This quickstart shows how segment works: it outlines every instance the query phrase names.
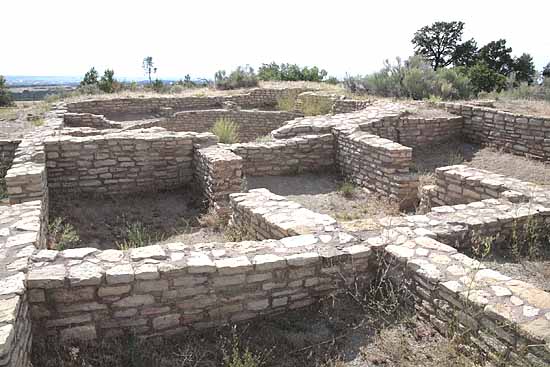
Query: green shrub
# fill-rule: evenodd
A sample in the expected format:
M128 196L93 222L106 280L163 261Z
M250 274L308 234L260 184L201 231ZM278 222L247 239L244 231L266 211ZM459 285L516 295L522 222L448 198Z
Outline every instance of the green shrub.
M227 77L225 70L221 70L215 73L215 88L217 89L226 90L242 88L249 88L258 86L258 79L252 67L248 66L243 67L239 66L236 70L232 71Z
M326 70L320 69L316 66L311 67L301 67L296 64L283 63L279 65L278 63L273 62L268 64L262 64L258 71L258 78L261 80L286 81L305 81L320 82L324 80L327 75ZM331 80L334 81L335 78Z
M5 107L12 106L13 104L13 100L11 94L8 89L6 83L4 76L0 75L0 107Z
M84 77L80 84L81 87L89 85L97 85L99 82L99 77L98 73L95 68L96 67L92 67L88 72L86 72Z
M233 120L226 118L219 118L215 123L211 131L214 134L219 138L219 143L229 144L233 144L239 142L238 131L238 126Z
M64 219L60 217L57 217L50 222L48 226L48 248L58 250L62 250L76 247L79 244L80 240L78 233L74 227L74 226L69 223L66 223Z
M419 100L428 98L432 96L446 100L455 99L468 99L475 91L464 68L456 68L448 69L442 68L435 71L431 68L430 64L419 56L413 56L403 63L398 57L394 65L386 60L383 68L379 71L369 75L352 77L347 76L344 81L344 87L353 93L368 93L385 97L408 98Z
M158 79L155 79L150 85L150 86L155 92L160 93L164 91L165 90L165 86L162 80Z
M468 69L468 76L473 86L474 90L478 93L483 91L486 92L490 92L495 91L499 92L506 87L506 76L498 73L493 70L483 62L479 62L473 66Z
M114 71L111 69L106 69L98 84L99 89L104 92L107 93L113 93L115 89L114 83L115 85L116 81L114 78Z

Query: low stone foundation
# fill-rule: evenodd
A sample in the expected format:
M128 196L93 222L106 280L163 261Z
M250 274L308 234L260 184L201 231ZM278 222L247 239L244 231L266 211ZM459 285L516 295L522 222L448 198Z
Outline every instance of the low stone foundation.
M221 214L227 212L229 208L229 195L233 193L237 193L241 191L243 186L243 173L242 158L228 150L214 146L201 149L196 149L194 158L195 166L195 179L203 195L210 207L217 211Z
M243 158L244 173L249 176L268 176L273 175L296 174L302 172L321 171L332 170L335 164L334 142L334 138L332 134L325 134L321 135L307 135L289 139L277 140L261 143L250 143L226 145L226 148L239 156Z
M193 177L193 170L192 166L194 145L205 146L217 143L214 134L180 133L146 130L137 130L130 132L122 132L99 136L78 137L66 136L55 136L44 141L47 156L48 180L50 190L64 192L123 193L175 188L191 181Z
M265 189L255 189L245 193L230 194L232 213L232 221L234 225L246 229L252 233L259 239L281 239L290 246L291 240L284 237L308 234L334 232L337 228L336 220L327 215L317 213L303 207L297 203L289 201L283 197L274 194Z
M65 126L70 127L89 127L97 129L116 129L121 128L121 124L112 122L107 119L102 115L98 115L87 113L65 113L63 121Z
M27 282L32 312L34 337L59 338L63 340L91 340L119 335L126 331L141 335L168 335L182 331L216 326L310 305L321 296L336 293L344 289L346 282L352 283L368 276L370 249L356 244L351 238L343 242L336 236L326 235L322 238L311 236L294 239L294 247L283 241L271 241L221 244L208 250L175 243L164 246L149 246L128 251L85 249L66 250L61 252L43 250L34 255ZM329 250L331 255L323 255L323 249Z

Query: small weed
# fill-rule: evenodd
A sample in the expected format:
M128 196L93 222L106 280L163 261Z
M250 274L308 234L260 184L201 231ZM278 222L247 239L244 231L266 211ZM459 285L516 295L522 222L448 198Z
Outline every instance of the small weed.
M344 181L338 188L337 190L339 194L348 199L354 196L356 189L355 185L352 182L348 181Z
M224 339L222 346L224 367L259 367L264 366L266 357L260 353L254 353L247 347L242 347L239 335L237 334L236 327L233 327L232 332L231 339Z
M220 231L226 226L228 219L227 217L220 215L220 213L212 208L210 208L207 212L201 215L197 220L199 224L203 227L212 228L213 230Z
M219 143L230 144L238 143L239 139L238 132L238 126L233 120L225 118L221 118L215 121L214 126L211 131L214 134L219 138Z
M250 228L242 226L230 225L225 228L224 236L227 241L234 242L239 242L253 240L258 240L255 234Z
M50 222L48 226L48 249L62 250L66 249L75 248L79 244L80 240L78 233L74 227L74 226L69 223L66 223L64 219L60 217L57 217Z
M456 151L449 153L448 161L448 165L455 165L462 164L464 161L464 156L462 152L457 150L458 151Z
M140 222L135 222L131 223L127 223L124 231L124 235L125 239L120 242L116 241L116 246L121 250L127 250L131 248L135 248L147 246L162 241L163 236L156 233L152 232Z
M270 135L264 135L266 136L259 137L254 140L254 142L259 143L264 143L273 142L275 139Z

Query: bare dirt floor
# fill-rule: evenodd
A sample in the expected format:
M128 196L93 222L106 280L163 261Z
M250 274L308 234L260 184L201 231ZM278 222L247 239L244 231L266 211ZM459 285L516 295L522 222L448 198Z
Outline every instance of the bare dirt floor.
M476 168L486 170L542 185L550 185L550 165L543 162L534 160L524 157L515 155L491 148L457 141L453 141L442 144L432 145L428 148L415 148L413 151L413 157L416 170L421 173L427 173L432 172L438 167L460 164L464 164Z
M0 108L0 138L18 138L22 137L27 133L43 123L43 114L50 108L47 104L41 101L33 102L16 102L14 107L4 107Z
M214 226L204 227L199 224L199 218L203 212L201 203L196 200L197 196L192 194L186 187L177 190L127 195L117 195L97 197L89 196L54 195L51 199L50 206L50 237L51 247L56 247L54 242L60 242L62 235L57 236L57 241L52 237L70 226L76 233L78 240L71 243L69 247L95 247L101 249L118 248L130 243L141 246L161 242L170 242L181 241L187 244L222 241L224 240L223 230ZM62 229L55 228L55 221L60 221Z
M466 356L474 356L467 347L457 341L444 338L429 325L398 305L389 302L380 306L363 301L366 297L354 294L324 300L307 308L250 322L202 332L190 332L165 338L143 340L130 336L102 341L98 344L74 346L67 344L53 346L43 342L33 342L34 367L135 367L270 367L411 367L415 366L438 367L465 367L484 366L483 362Z
M275 176L253 177L247 178L247 189L265 188L274 193L283 196L292 201L300 203L304 207L313 211L331 216L335 219L345 228L353 230L355 225L359 225L362 230L377 229L377 219L384 217L399 215L398 205L387 198L344 181L334 173L323 174L308 173L292 176Z

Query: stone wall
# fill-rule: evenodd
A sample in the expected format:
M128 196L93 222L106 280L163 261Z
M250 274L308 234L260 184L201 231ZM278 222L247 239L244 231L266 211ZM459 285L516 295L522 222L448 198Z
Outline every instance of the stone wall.
M503 198L513 202L526 201L539 195L544 196L546 191L543 187L499 174L462 165L454 165L456 166L441 167L436 169L436 184L429 199L433 205L452 205L469 203L492 198Z
M31 331L31 324L25 287L25 275L27 271L29 258L37 248L44 248L46 238L45 233L47 226L47 218L42 209L42 203L37 201L8 206L0 207L0 216L1 220L0 229L0 360L0 366L13 367L30 367Z
M515 366L547 366L550 359L550 320L547 316L550 309L550 294L527 283L513 279L496 271L486 268L478 262L458 252L453 248L426 237L419 237L402 244L385 246L385 252L394 267L390 273L396 283L404 284L415 297L415 307L419 315L433 324L435 328L448 337L460 335L480 352L480 356L500 365Z
M448 111L464 117L464 135L468 141L475 143L489 145L505 151L520 155L526 155L537 159L546 160L550 159L550 125L550 118L546 118L500 111L496 109L458 103L441 103L440 105Z
M420 147L424 147L431 144L438 144L454 140L458 140L462 139L463 121L462 117L426 117L405 114L398 116L391 116L385 117L364 123L360 125L361 130L383 137L412 148Z
M35 337L48 337L52 342L57 338L79 340L101 339L129 332L141 335L170 335L174 333L217 326L310 305L321 297L340 292L349 284L369 277L371 249L356 243L350 236L343 241L334 233L323 237L303 236L292 238L292 246L273 240L254 242L219 244L207 248L174 243L161 246L155 245L122 252L117 250L78 249L61 251L41 251L35 254L27 281Z
M88 113L68 113L70 112L64 114L63 122L65 126L70 127L89 127L99 129L108 129L121 128L121 124L114 123L106 119L103 115L99 115Z
M0 173L5 176L6 171L11 167L13 160L15 156L15 152L17 148L21 141L20 139L4 139L0 141Z
M98 136L75 137L71 136L57 136L46 139L44 143L47 156L47 177L50 190L61 192L124 193L173 188L182 186L193 178L193 169L192 165L194 145L208 146L217 142L214 134L180 133L149 129L115 133Z
M202 195L208 203L209 207L219 212L226 212L229 206L229 194L241 192L243 184L243 165L242 158L228 150L215 146L201 149L196 149L194 158L195 180L199 187Z
M356 184L397 200L402 208L410 208L416 204L417 198L418 177L410 171L412 164L412 149L386 139L358 130L347 130L335 128L336 140L336 159L338 167L344 177Z
M233 102L243 108L253 108L272 107L277 104L277 99L290 93L294 94L303 92L307 89L300 88L278 89L258 88L246 93L241 94L214 96L165 97L155 98L127 98L105 99L88 100L69 103L67 105L68 112L85 113L89 113L103 115L110 119L117 119L124 115L146 115L150 116L159 114L166 116L178 111L213 109L220 108L224 102Z
M260 137L268 135L271 131L280 127L287 121L291 120L300 115L292 112L280 111L270 111L248 110L211 109L209 110L203 110L183 111L175 113L171 117L148 123L136 125L134 128L139 128L157 126L173 131L210 132L217 120L221 118L229 119L236 123L238 127L239 142L248 142Z
M236 193L230 195L232 213L232 223L239 227L245 228L259 239L282 239L290 244L291 239L285 239L285 237L300 235L333 232L337 227L336 221L330 216L317 213L303 207L299 204L288 200L284 197L273 194L266 189L253 189L246 193Z
M225 145L226 148L243 158L244 171L246 175L253 176L262 176L292 174L296 174L301 172L331 170L334 165L334 139L331 133L321 135L306 135L289 139L269 141L264 143L249 143Z

